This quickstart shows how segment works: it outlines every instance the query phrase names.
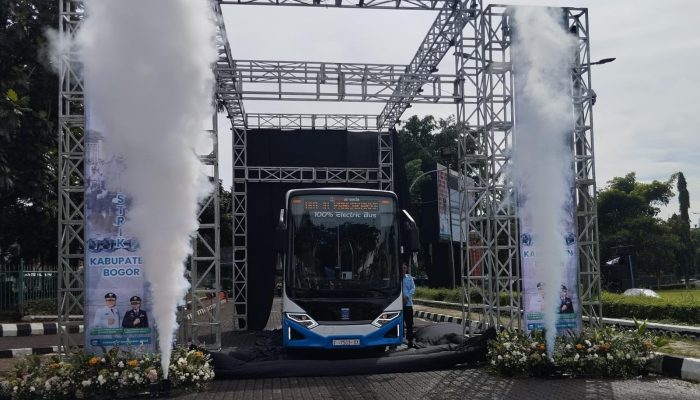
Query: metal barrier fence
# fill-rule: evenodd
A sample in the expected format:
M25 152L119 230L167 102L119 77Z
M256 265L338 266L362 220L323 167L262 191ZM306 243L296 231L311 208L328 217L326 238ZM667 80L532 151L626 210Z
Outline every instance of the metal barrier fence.
M25 305L28 301L40 299L57 299L58 281L58 266L54 265L28 266L30 265L0 265L0 312L17 312L22 314Z

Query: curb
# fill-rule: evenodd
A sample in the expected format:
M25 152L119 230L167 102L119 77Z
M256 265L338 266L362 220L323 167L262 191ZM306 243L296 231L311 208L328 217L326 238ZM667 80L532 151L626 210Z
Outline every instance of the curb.
M439 314L425 311L414 311L414 317L425 319L435 322L444 322L451 323L462 324L462 317L455 317L443 314Z
M11 349L5 350L0 350L0 359L18 358L30 355L43 355L57 353L59 352L59 346L47 346L49 347L26 348ZM84 346L80 345L77 347L81 348Z
M658 357L653 361L650 369L651 371L664 376L686 380L695 381L700 381L700 359L690 358L686 358L657 353Z
M0 324L0 337L15 337L39 335L54 335L58 333L58 323L28 323L6 324ZM67 328L69 333L83 333L83 325L69 325Z
M700 382L700 359L679 357L668 355L661 353L657 353L657 357L652 361L649 371L667 377ZM424 311L414 311L414 317L425 319L435 322L442 322L462 324L462 318Z

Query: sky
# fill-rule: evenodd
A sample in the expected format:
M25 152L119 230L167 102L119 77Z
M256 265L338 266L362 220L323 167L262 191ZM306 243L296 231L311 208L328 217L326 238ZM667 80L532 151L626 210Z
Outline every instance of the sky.
M695 19L700 13L700 1L682 0L653 1L649 0L544 0L538 1L513 0L501 2L484 1L485 6L492 3L552 6L585 7L589 10L591 61L615 56L615 62L592 67L592 87L598 96L593 110L596 178L598 190L604 188L610 179L635 172L639 182L666 181L674 173L682 170L688 182L691 205L691 226L700 223L700 161L700 103L696 99L700 89L696 69L700 62L700 36ZM223 15L234 59L408 64L434 20L437 12L427 11L258 6L242 5L222 5ZM384 106L380 103L306 102L244 101L248 113L357 113L378 114ZM226 118L220 118L219 157L220 175L228 188L231 181L230 135ZM415 114L445 118L455 113L454 105L413 105L401 118L405 119ZM658 216L666 218L679 209L676 195ZM439 70L446 73L452 61L451 50Z

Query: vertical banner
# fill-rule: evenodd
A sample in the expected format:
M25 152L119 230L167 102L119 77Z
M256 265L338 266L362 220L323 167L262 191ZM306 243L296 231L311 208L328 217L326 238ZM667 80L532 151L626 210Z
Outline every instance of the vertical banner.
M537 264L535 245L537 238L533 233L532 213L526 199L520 198L518 206L520 225L520 248L525 326L527 331L540 330L545 329L545 292L551 290L558 291L558 301L556 305L556 328L558 333L568 330L580 331L581 327L580 302L578 292L578 265L577 242L575 232L573 194L571 201L566 205L567 215L571 217L566 222L566 231L561 237L561 241L559 245L563 247L567 257L562 282L553 288L547 287L543 277L547 272Z
M154 329L149 313L151 301L143 269L143 260L139 250L139 242L125 227L131 200L120 181L120 171L127 167L120 157L107 153L104 142L109 138L88 104L86 121L85 180L85 261L84 265L85 283L85 351L99 353L115 346L145 347L146 351L154 351Z
M565 10L560 8L522 6L510 8L509 15L511 28L514 111L514 162L513 173L517 189L517 204L520 227L520 247L524 319L526 331L546 330L549 336L571 330L581 331L581 309L578 291L578 261L575 216L575 194L573 144L574 127L572 97L572 54L577 51L577 41L570 34Z

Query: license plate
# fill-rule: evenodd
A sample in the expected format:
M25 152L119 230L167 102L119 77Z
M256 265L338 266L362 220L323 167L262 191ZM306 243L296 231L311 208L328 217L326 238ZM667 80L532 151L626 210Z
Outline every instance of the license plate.
M359 346L360 344L360 339L334 339L332 342L333 346Z

